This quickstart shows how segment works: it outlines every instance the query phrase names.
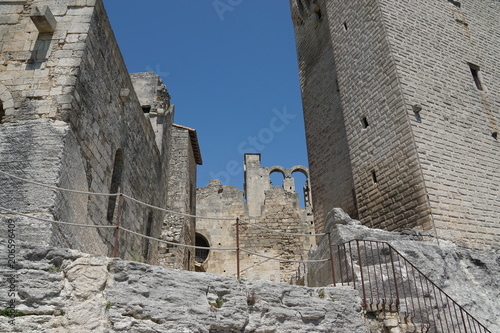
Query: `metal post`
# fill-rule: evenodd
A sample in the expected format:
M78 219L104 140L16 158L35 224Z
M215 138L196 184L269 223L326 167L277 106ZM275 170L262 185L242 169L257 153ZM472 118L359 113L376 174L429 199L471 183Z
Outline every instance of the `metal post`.
M356 240L357 249L358 255L358 259L360 270L361 280L363 295L363 303L362 307L366 307L367 304L366 299L366 293L364 281L363 267L362 262L361 253L360 249L359 240Z
M115 233L115 237L113 251L113 257L117 257L118 248L119 244L119 234L120 226L121 214L123 198L121 192L118 196L118 202L117 217Z
M239 280L240 276L240 249L239 230L239 218L237 218L236 221L236 250L237 268L237 277Z
M396 274L394 261L392 253L392 248L389 244L389 251L391 263L393 274L395 291L396 295L396 311L398 310L399 306L399 292L397 284L397 279Z
M460 311L463 324L464 325L465 333L468 333L467 327L465 321L463 311L463 310L460 306Z
M331 233L329 232L326 234L328 235L329 245L330 260L332 273L332 277L334 286L336 286L336 281L334 265L333 259L332 244L331 237Z

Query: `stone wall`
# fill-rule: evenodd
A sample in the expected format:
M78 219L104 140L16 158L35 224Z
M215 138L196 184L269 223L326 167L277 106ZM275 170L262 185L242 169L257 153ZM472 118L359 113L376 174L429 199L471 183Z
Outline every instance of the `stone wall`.
M322 231L322 223L328 211L335 207L343 207L353 216L358 215L362 222L373 227L382 227L390 229L419 225L430 228L430 218L425 214L421 220L420 212L429 213L428 207L419 203L426 195L423 185L411 132L402 128L409 125L402 94L399 90L396 69L391 57L391 49L385 38L385 33L377 1L344 2L340 1L318 1L317 7L311 8L303 16L304 24L295 24L304 107L306 119L306 132L321 136L317 139L309 138L310 164L315 206L321 205L316 216L318 233ZM348 205L336 198L353 198L353 188L346 185L351 176L351 171L358 206L353 215L353 200ZM314 179L315 172L324 179ZM326 186L332 194L320 189ZM321 12L321 20L317 20L317 12ZM327 114L327 122L321 114Z
M463 0L458 2L446 1L427 1L411 2L402 7L399 1L380 1L380 9L397 71L401 90L405 98L405 111L410 117L410 122L427 191L433 218L439 237L455 240L472 247L483 248L500 244L500 225L498 221L500 210L498 159L500 152L500 141L492 136L499 131L500 117L500 72L498 66L498 55L500 51L499 29L500 2ZM478 65L482 90L477 89L470 65ZM411 108L417 104L422 108L417 117Z
M196 218L196 233L200 235L208 241L210 247L221 248L236 248L236 230L235 228L236 218L244 218L247 216L244 198L244 192L233 186L225 186L221 185L220 180L211 180L207 186L202 188L198 188L196 193L197 209L197 216L208 217L212 219ZM226 251L210 250L206 259L196 258L198 269L207 272L232 276L237 276L237 270L235 251ZM234 217L234 220L216 220L222 217Z
M173 211L185 214L196 215L196 169L197 165L202 163L201 156L199 151L198 142L195 130L189 128L174 124L172 130L170 145L168 187L168 204L166 208ZM195 245L195 218L171 213L167 213L163 221L163 226L161 238L168 241L182 244ZM159 245L159 264L166 267L190 270L194 270L195 259L195 252L193 248L177 247L163 243Z
M260 257L244 251L240 252L240 276L247 278L286 282L304 283L297 279L298 262L282 262L265 257L271 257L294 261L306 260L308 251L316 241L311 237L270 232L269 229L285 233L308 234L314 231L312 220L312 207L308 198L306 208L301 208L298 195L295 191L292 173L297 170L304 173L308 179L308 169L300 165L289 169L278 166L264 167L260 166L260 154L245 154L245 192L231 186L222 186L218 180L212 180L208 186L197 189L197 216L219 218L228 217L234 219L222 220L197 218L196 231L206 239L211 247L236 248L236 218L240 218L239 234L240 248L266 256ZM236 251L211 250L206 259L200 266L203 271L234 276L237 274ZM284 180L282 187L270 185L270 174L275 171L283 174ZM245 220L257 225L246 224ZM268 229L257 228L260 226Z
M159 77L151 73L134 75L134 79L141 97L137 97L133 83L128 73L101 0L27 0L6 3L1 6L2 20L9 20L0 26L0 96L3 108L0 132L0 170L25 178L68 189L101 193L121 192L146 203L166 208L168 201L168 182L173 113L170 97ZM119 198L60 192L15 180L0 174L0 202L9 209L51 219L84 224L108 226L117 222ZM29 220L24 217L14 217L27 226L21 229L26 241L68 247L92 253L112 256L114 244L114 230L83 228L49 224ZM120 224L130 230L156 237L160 236L165 214L125 198L122 205ZM157 261L157 243L121 231L117 255L128 259ZM187 166L190 182L195 183L195 164ZM145 116L144 105L151 105L150 113Z
M333 50L327 18L323 18L322 25L315 18L314 5L307 9L299 10L296 0L291 0L292 16L295 31L304 117L309 167L313 196L314 214L316 222L316 231L322 232L324 217L334 207L341 207L352 216L357 216L357 209L354 194L354 187L353 176L346 134L346 126L344 121L343 106L338 86L335 60L332 56Z
M500 211L500 203L496 190L500 180L494 164L500 148L497 137L498 129L498 73L495 58L500 46L494 32L498 29L497 18L500 8L497 2L471 1L431 1L402 3L388 0L368 1L292 1L291 5L296 37L308 145L312 187L318 231L322 231L322 224L327 212L334 207L341 207L366 225L391 230L416 227L434 231L438 237L458 241L471 247L484 248L500 243L500 228L495 219ZM352 200L352 187L356 198Z

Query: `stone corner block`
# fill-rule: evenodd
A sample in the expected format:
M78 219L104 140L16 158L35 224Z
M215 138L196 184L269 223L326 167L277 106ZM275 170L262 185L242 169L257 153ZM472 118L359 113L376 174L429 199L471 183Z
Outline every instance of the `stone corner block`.
M42 33L52 33L55 31L57 23L53 15L48 6L43 6L41 10L36 6L33 6L30 15L31 19L41 34Z

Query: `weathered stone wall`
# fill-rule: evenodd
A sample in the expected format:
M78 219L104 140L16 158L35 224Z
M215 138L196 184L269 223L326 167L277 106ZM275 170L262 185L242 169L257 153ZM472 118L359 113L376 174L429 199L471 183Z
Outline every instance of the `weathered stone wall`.
M330 29L326 17L320 25L315 18L314 5L309 9L301 11L297 7L296 0L291 0L294 25L296 40L302 98L311 184L313 195L314 214L316 222L316 230L322 233L324 217L334 207L341 207L351 215L356 217L357 211L354 195L354 184L346 133L341 96L338 88L335 59L331 56L333 52Z
M317 11L322 12L320 21L312 8L303 16L304 23L295 25L306 120L306 131L319 138L308 138L309 144L313 199L321 214L316 215L317 231L322 231L322 222L326 213L334 207L346 207L345 203L334 198L341 197L352 198L352 189L345 185L350 172L338 170L352 170L359 217L364 224L391 229L419 225L427 228L431 227L428 207L419 166L403 98L399 85L396 68L391 55L392 50L385 37L385 31L377 1L318 1ZM318 181L314 177L315 173L322 175L323 179ZM334 195L321 189L326 185ZM348 205L346 210L352 214L352 206ZM330 120L331 114L337 114L336 118ZM335 104L332 95L338 94ZM326 122L322 114L328 114Z
M11 2L1 6L2 19L9 20L0 26L0 96L5 115L0 125L0 166L3 171L51 185L82 191L105 193L119 191L144 202L163 207L167 206L167 195L173 110L168 93L158 77L150 73L146 77L150 87L139 92L144 95L140 101L136 94L102 4L100 0L71 1L51 0L42 1L28 0ZM116 221L119 201L108 197L59 192L23 183L1 175L0 202L10 209L47 218L85 224L110 225ZM111 255L114 241L114 229L95 229L46 224L17 217L26 226L22 232L30 241L73 248L92 253ZM121 226L143 234L159 237L165 214L125 199L121 208ZM121 231L118 255L125 258L157 262L157 244ZM53 24L53 32L40 32L29 17L36 6L42 13L46 4L49 10L44 17ZM150 119L145 117L142 107L147 101L152 107L150 118L155 117L153 129ZM189 165L190 182L195 183L195 166Z
M86 45L75 87L75 108L83 112L70 114L70 120L76 131L84 158L88 161L87 174L90 190L96 192L109 192L112 186L112 180L114 166L115 156L120 150L123 159L119 189L123 192L142 201L160 206L162 205L160 193L167 187L159 188L158 181L163 181L160 172L160 152L155 143L155 136L149 122L144 116L141 106L135 94L134 89L105 12L101 2L97 2L86 40ZM161 227L160 213L135 203L123 201L121 223L127 228L146 234L149 214L154 216L151 234L159 236ZM147 243L141 238L121 233L120 243L128 246L120 248L120 255L129 258L139 259L143 257ZM108 207L111 203L106 197L89 201L89 219L96 224L104 224L107 218L103 207ZM120 97L122 90L129 90L129 98ZM113 238L108 234L105 241L112 243Z
M293 0L291 4L296 36L312 182L318 231L322 231L322 221L332 207L342 207L366 225L392 230L406 227L433 228L439 237L459 241L472 247L483 248L500 243L500 228L495 219L500 211L500 204L496 189L500 181L495 163L499 152L498 133L498 68L495 61L500 48L497 36L499 7L497 2L471 1L428 1L403 3L389 0L367 1L321 1L309 2ZM347 185L352 177L358 209L342 201L352 197Z
M225 186L221 185L220 180L211 180L207 186L202 188L197 188L196 196L197 206L197 215L200 216L213 218L228 217L234 217L234 220L223 220L196 218L196 232L204 237L208 242L210 247L223 248L236 248L236 232L235 225L237 217L242 218L246 218L247 214L244 198L244 192L232 186ZM198 266L202 271L233 276L237 276L237 271L236 256L234 251L225 251L211 250L208 254L207 259Z
M170 144L169 167L170 169L168 183L168 200L167 209L184 214L196 215L196 167L198 163L201 164L201 160L196 159L193 147L195 136L194 130L174 124L172 130ZM168 241L182 244L195 245L195 218L175 214L171 213L167 213L163 221L163 225L161 238ZM177 247L163 243L159 245L159 264L166 267L190 270L194 270L194 264L195 252L193 248Z
M14 318L15 325L8 324L9 317L0 316L0 331L29 333L42 332L226 332L273 332L277 333L302 332L367 332L362 315L358 292L349 287L338 287L312 288L260 281L238 280L232 277L175 270L133 262L88 255L71 250L24 245L17 254L16 274L17 278L16 309L22 316ZM4 310L9 299L3 291L0 295L0 309ZM0 283L0 290L7 290L7 281L2 279ZM6 253L6 245L0 242L0 253ZM1 255L0 267L6 267L5 257Z
M168 135L163 133L169 129L165 127L172 125L169 121L173 114L174 110L174 105L170 104L170 95L167 90L160 77L154 73L150 72L144 73L131 73L130 76L144 114L149 119L156 137L156 142L159 149L162 149L164 137L171 137ZM166 156L163 152L162 155Z
M500 152L500 142L491 135L499 132L500 116L500 73L498 63L500 48L499 30L500 2L494 1L461 0L455 4L449 1L428 1L410 2L403 5L397 1L380 1L380 10L403 94L405 99L405 111L411 118L411 126L418 152L419 161L424 177L434 221L439 237L456 240L473 247L482 248L500 244L500 225L498 221L500 210L498 159ZM483 86L481 91L476 87L469 64L479 65L479 79ZM414 104L420 105L422 109L416 118L412 110Z
M260 154L245 154L245 192L230 186L222 186L218 180L212 180L208 186L197 190L197 216L216 217L233 217L235 220L212 220L197 218L196 231L208 240L210 247L236 248L236 217L242 219L239 229L240 248L269 257L295 261L306 260L309 249L316 241L311 237L276 233L244 223L247 221L265 228L286 233L308 234L314 231L312 220L312 207L308 202L306 207L301 209L298 195L295 191L292 173L297 170L304 173L308 179L308 170L304 167L298 166L288 169L279 166L267 167L260 167ZM298 262L282 262L241 251L240 256L240 276L247 278L286 282L304 283L297 279ZM237 272L236 251L215 251L211 250L205 262L201 266L204 271L235 276ZM283 187L271 186L269 176L274 170L281 173L285 176Z
M307 260L312 240L311 237L279 234L275 233L249 225L242 225L240 239L240 246L250 251L272 257L290 260ZM262 214L259 219L250 219L251 222L270 229L288 233L307 234L310 229L308 224L302 218L298 204L298 194L289 192L280 187L276 186L266 191ZM281 262L245 253L242 253L242 276L247 278L296 283L296 274L300 263L293 262Z

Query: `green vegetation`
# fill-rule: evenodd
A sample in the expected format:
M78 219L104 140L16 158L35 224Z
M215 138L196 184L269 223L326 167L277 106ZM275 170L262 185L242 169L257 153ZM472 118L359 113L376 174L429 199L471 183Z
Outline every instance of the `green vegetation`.
M216 300L215 302L209 302L210 305L215 308L221 308L224 303L224 300L219 296Z

